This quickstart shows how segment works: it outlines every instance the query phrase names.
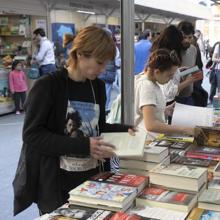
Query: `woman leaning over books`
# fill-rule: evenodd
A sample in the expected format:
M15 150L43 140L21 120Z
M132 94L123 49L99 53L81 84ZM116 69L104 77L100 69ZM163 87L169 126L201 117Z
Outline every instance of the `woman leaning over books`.
M40 213L51 212L66 202L68 198L68 192L86 180L100 171L100 163L105 171L110 170L109 158L114 155L114 146L103 141L99 136L101 132L113 132L128 131L129 126L117 124L107 124L105 120L105 84L97 77L103 72L108 61L114 59L115 55L115 44L111 37L103 30L93 26L82 29L73 40L73 45L70 51L67 67L57 72L53 75L49 74L39 79L34 85L30 92L27 100L25 109L26 113L23 130L23 146L15 178L13 183L14 189L14 214L17 214L30 206L33 202L37 203Z
M155 133L171 134L192 135L195 133L193 128L170 125L165 123L165 117L172 114L172 111L174 107L174 104L166 107L166 103L165 98L160 88L159 84L166 84L170 80L171 80L178 68L180 62L175 51L171 51L164 49L160 49L153 51L148 61L148 64L143 73L140 74L135 77L135 124L139 129L143 129L148 132L148 139L154 139L156 134Z

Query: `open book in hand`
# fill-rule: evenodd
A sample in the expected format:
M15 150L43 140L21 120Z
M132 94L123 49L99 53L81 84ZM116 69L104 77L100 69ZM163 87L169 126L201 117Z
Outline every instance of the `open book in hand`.
M108 133L102 133L101 136L105 142L111 143L111 144L115 145L116 149L115 150L115 154L119 157L142 157L144 153L144 150L147 133L142 131L140 132L135 132L135 134L134 136L129 134L128 132Z
M202 107L193 106L181 104L179 103L175 103L175 107L174 109L172 121L172 125L184 126L188 127L203 126L207 126L212 127L213 123L213 110L212 108Z

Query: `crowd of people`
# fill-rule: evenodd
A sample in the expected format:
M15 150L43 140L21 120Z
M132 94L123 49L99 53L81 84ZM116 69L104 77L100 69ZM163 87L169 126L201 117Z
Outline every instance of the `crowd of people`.
M184 21L177 26L171 25L165 28L152 42L150 30L146 30L140 35L140 39L134 46L135 79L134 92L134 125L110 124L106 123L106 115L111 109L111 103L120 92L120 50L117 46L118 42L109 29L90 26L79 31L76 36L66 37L64 45L66 49L65 61L62 68L56 69L52 45L41 28L33 32L33 38L36 48L31 62L39 64L40 72L40 77L33 85L24 104L26 87L24 74L19 63L13 65L12 78L19 75L22 80L23 86L17 90L11 85L11 91L19 94L24 105L25 115L23 130L23 144L18 166L13 184L14 188L14 214L21 212L34 202L38 205L40 214L50 212L63 204L67 201L69 191L101 170L110 171L110 158L114 157L114 147L111 143L107 143L99 136L103 132L123 132L127 131L134 135L137 129L146 131L149 139L154 138L155 133L194 135L194 129L190 127L176 126L171 124L173 109L176 101L188 105L207 106L208 94L202 87L202 78L195 76L180 77L179 73L184 69L197 65L201 72L203 68L200 51L194 32L194 27L190 22ZM220 58L215 54L220 50L217 46L213 54L214 62L220 63Z

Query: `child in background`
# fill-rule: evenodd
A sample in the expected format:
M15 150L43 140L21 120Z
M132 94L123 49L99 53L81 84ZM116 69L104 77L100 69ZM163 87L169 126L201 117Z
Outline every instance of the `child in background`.
M21 61L19 61L15 60L12 64L12 70L9 75L9 82L10 90L13 95L14 100L15 104L15 111L17 115L20 114L20 101L22 104L22 108L26 97L27 85L27 81L26 76L23 70L22 69L22 65Z

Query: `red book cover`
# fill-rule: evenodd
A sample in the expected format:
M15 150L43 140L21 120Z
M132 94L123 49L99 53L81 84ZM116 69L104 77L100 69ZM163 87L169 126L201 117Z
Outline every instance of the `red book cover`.
M194 196L193 194L185 193L181 192L173 191L166 189L154 187L148 187L150 188L145 188L145 189L139 197L139 198L148 200L161 202L175 204L183 205L187 205L190 203Z
M110 219L111 220L158 220L153 218L144 217L134 214L129 214L122 212L118 212L114 214Z
M104 172L96 175L91 178L91 180L99 181L102 182L102 181L112 183L129 186L136 187L141 186L139 185L143 184L148 181L148 177L144 176L142 176L131 174L119 174L121 173L116 174L108 172Z

